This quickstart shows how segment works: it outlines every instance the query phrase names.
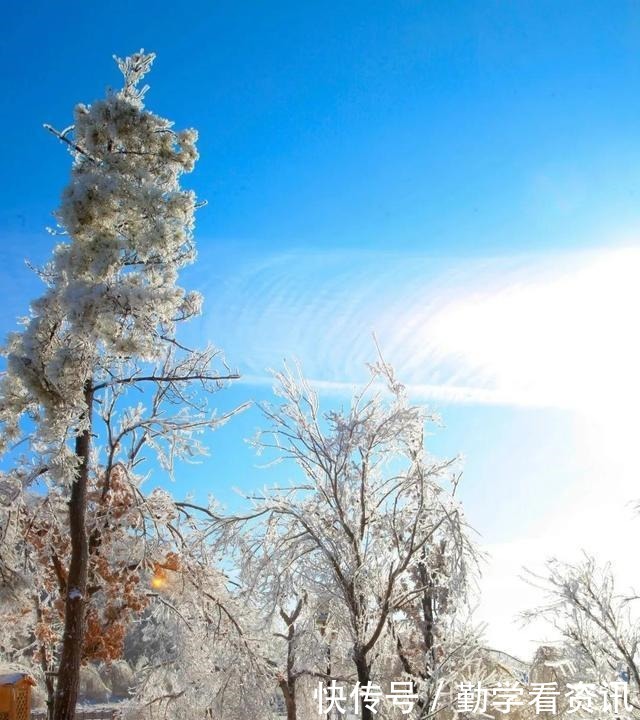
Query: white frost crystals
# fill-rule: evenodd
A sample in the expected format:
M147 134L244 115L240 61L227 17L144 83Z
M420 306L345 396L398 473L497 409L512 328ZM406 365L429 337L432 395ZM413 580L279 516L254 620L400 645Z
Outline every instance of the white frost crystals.
M192 169L197 158L195 130L173 131L170 122L146 110L141 102L145 91L137 86L150 67L155 56L141 52L117 63L125 76L124 88L89 106L77 105L73 126L55 135L67 144L74 159L70 183L64 191L56 218L68 240L56 246L52 260L38 272L48 287L44 295L33 303L23 331L11 335L6 346L7 370L0 385L0 453L19 437L18 425L22 416L30 415L38 419L38 440L50 448L52 469L57 465L66 479L73 476L74 453L65 451L65 441L76 435L83 418L85 380L97 380L131 358L153 361L161 357L174 333L175 323L199 313L201 300L197 293L187 293L176 284L179 269L196 258L192 238L196 201L193 192L179 188L179 175Z
M56 215L64 241L55 247L50 262L37 272L46 286L20 331L11 335L4 350L8 366L0 381L0 454L10 469L0 477L0 590L9 600L0 653L29 657L46 680L47 695L55 720L71 720L76 707L81 666L84 661L106 661L122 655L126 628L152 602L163 604L161 595L148 592L148 585L170 573L188 574L191 547L197 551L204 535L187 508L162 490L147 492L143 480L173 471L177 460L191 461L207 452L202 435L218 427L241 408L216 416L209 397L238 375L230 371L216 348L191 349L182 340L178 327L200 311L201 298L178 285L179 271L195 259L193 235L195 195L179 186L182 174L191 170L197 157L194 130L175 132L170 122L145 110L140 82L154 58L141 52L118 63L124 75L124 88L90 105L77 105L72 126L60 132L47 128L70 149L73 160L70 180Z

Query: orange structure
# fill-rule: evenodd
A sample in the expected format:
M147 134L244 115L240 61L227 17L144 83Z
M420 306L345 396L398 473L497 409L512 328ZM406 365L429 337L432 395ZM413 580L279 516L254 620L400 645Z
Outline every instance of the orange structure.
M28 674L16 672L14 673L0 674L0 720L29 720L31 708L31 689L36 683Z

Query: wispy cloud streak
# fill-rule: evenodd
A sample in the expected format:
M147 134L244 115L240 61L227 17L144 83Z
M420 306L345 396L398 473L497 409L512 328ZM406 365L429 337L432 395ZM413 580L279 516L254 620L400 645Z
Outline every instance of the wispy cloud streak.
M628 249L594 253L460 261L386 253L363 255L355 252L297 253L258 259L241 267L220 293L218 287L206 293L213 301L206 330L244 370L246 381L265 383L265 367L279 367L285 357L299 359L306 373L323 392L341 393L364 379L365 363L375 355L371 334L375 330L385 354L416 397L444 402L569 407L580 407L612 397L640 393L634 370L640 361L640 352L632 328L639 301L640 250Z

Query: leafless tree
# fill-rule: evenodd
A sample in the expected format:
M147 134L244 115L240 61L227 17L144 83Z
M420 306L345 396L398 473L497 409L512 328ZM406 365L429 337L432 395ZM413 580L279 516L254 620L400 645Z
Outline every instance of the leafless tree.
M340 654L349 656L355 668L357 680L363 688L372 681L376 662L380 672L396 658L384 641L395 619L409 612L420 598L435 590L432 583L437 573L435 565L427 569L436 548L446 547L449 554L475 558L460 507L447 484L456 481L455 460L438 461L426 453L424 446L425 409L409 403L405 388L396 380L392 368L380 358L371 368L371 381L354 397L349 409L321 413L317 395L300 375L287 370L276 374L277 394L283 398L279 407L262 406L270 427L254 440L260 451L275 452L275 461L293 461L298 469L290 485L252 496L253 511L225 521L229 542L243 534L243 541L265 565L276 555L280 566L294 569L298 587L325 596L325 608L344 646ZM363 704L361 711L363 720L371 720L371 710ZM266 537L269 556L262 553Z

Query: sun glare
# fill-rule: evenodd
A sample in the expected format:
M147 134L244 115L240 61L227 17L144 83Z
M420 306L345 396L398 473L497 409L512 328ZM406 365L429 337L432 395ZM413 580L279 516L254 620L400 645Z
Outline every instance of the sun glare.
M570 270L555 271L534 280L498 279L492 289L476 291L449 304L428 323L424 330L431 344L438 346L444 357L456 365L456 374L464 377L466 384L492 388L522 404L556 405L588 412L633 407L640 398L640 383L637 370L640 365L640 344L636 330L637 310L640 305L640 249L605 252L583 261Z

